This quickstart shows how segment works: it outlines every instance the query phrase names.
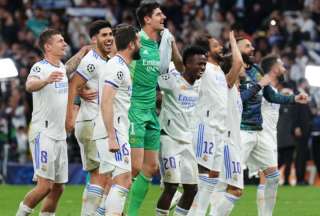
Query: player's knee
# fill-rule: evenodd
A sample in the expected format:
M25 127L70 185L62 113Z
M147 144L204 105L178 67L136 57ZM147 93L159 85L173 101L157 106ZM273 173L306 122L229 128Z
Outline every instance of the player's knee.
M62 184L52 184L51 191L58 195L61 195L63 193L64 189L64 185Z
M193 200L193 197L197 194L198 190L198 189L197 185L188 185L186 188L184 185L184 192L187 196L188 197L192 198Z
M217 171L210 171L209 174L209 178L218 178L219 176L219 172Z
M264 172L266 179L266 183L273 184L278 184L280 180L280 174L278 170L279 169L273 168L271 168L265 171Z
M143 168L143 173L144 171L145 175L149 176L153 176L158 170L158 163L156 162L151 162L153 163L145 164Z
M164 192L168 194L173 197L176 192L178 188L178 184L166 183L164 183Z
M142 169L142 164L138 163L132 163L132 174L134 177L138 175L138 174Z
M266 177L266 183L273 184L279 184L280 179L280 175L278 171L274 172L274 173L267 176Z
M243 190L239 188L231 188L227 190L228 193L233 195L237 197L241 197L243 194Z
M39 178L37 184L37 190L44 194L48 194L51 190L53 183L50 181L45 179Z

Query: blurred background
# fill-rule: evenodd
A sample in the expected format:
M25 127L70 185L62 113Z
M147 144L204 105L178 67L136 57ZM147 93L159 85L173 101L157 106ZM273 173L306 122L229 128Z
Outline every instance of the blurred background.
M306 105L281 106L278 128L279 163L282 171L282 184L298 185L318 184L320 167L320 87L310 86L305 76L305 69L307 65L320 65L320 0L160 0L164 12L167 17L167 26L174 35L180 49L191 42L197 35L205 31L217 38L224 44L228 41L229 31L234 30L237 36L241 36L249 39L253 42L255 49L255 60L258 64L262 57L271 53L280 55L288 72L282 81L279 90L285 92L293 92L304 91L311 95L310 103ZM133 0L6 0L0 0L0 58L12 58L18 70L18 77L0 80L0 167L1 179L13 184L31 183L32 170L31 157L28 147L27 133L32 111L32 96L25 91L25 82L31 66L41 59L41 54L37 46L39 34L48 27L56 28L62 32L69 46L67 59L89 42L87 26L91 21L98 19L107 19L114 25L123 22L136 25L135 10L140 1ZM68 140L71 182L76 183L83 182L84 175L81 170L79 149L75 139L72 135Z

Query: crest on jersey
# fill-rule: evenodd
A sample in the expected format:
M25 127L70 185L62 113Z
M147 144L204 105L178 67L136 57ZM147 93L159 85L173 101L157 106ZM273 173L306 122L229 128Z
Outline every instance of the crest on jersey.
M35 66L33 69L34 72L39 73L41 70L42 69L38 66Z
M87 67L88 72L92 73L95 69L95 66L92 64L88 64Z
M120 80L124 79L123 78L123 72L122 71L118 71L117 74L117 78Z
M166 74L161 75L164 80L169 80L170 76L168 73Z

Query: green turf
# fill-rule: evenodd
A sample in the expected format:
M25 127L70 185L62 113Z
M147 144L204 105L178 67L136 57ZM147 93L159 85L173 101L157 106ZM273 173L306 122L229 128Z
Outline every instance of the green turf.
M320 216L320 189L315 187L280 187L278 195L277 205L275 209L274 216ZM0 216L12 216L14 215L20 201L24 196L32 187L30 186L2 186L0 188ZM78 216L80 213L81 197L83 186L67 186L60 202L58 209L57 216ZM245 189L244 195L241 200L237 203L232 215L233 216L253 216L257 215L256 212L255 198L256 188L251 186ZM140 216L153 216L156 203L160 193L160 188L157 186L153 186L148 194L148 196L143 205ZM37 213L33 215L38 215Z

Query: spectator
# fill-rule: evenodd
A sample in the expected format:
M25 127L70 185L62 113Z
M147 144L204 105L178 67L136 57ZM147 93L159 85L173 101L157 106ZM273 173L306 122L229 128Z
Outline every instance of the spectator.
M310 135L311 129L311 112L309 104L297 104L297 117L295 125L294 134L297 144L297 146L295 162L297 178L297 185L303 185L307 184L305 181L306 162L309 158L309 152L308 143ZM301 78L298 83L298 92L304 92L309 94L309 86L307 80Z
M284 185L289 185L289 177L295 149L295 141L293 135L295 119L297 114L295 105L286 105L284 104L280 106L278 123L277 126L277 134L278 152L279 156L278 157L278 162L279 170L283 166L285 166L284 171ZM293 93L293 89L285 88L280 91L280 93L289 95Z

